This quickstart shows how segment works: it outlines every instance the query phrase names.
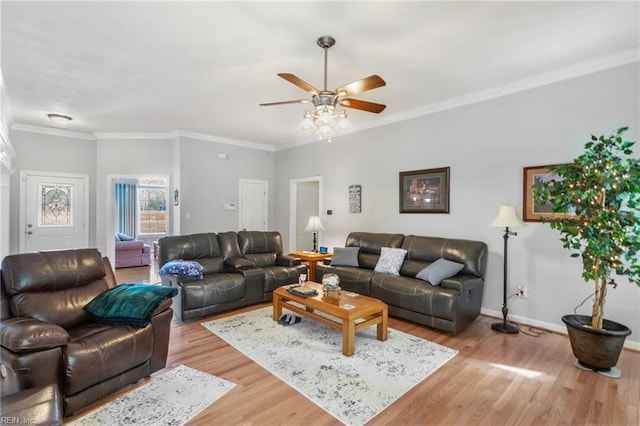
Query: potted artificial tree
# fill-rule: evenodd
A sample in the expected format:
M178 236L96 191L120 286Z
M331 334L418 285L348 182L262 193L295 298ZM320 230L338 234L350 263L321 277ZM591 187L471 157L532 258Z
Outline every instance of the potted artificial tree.
M551 203L553 213L574 213L570 215L561 215L559 219L543 218L543 222L560 232L562 245L573 252L571 257L581 257L583 268L582 276L586 282L595 282L592 316L578 315L566 315L561 317L567 328L573 352L580 366L619 378L620 371L615 368L625 339L632 331L626 326L604 319L604 309L608 284L615 287L615 277L626 276L631 283L640 286L640 161L633 153L634 142L625 141L621 135L629 128L623 127L610 136L591 137L591 141L585 144L584 153L569 163L549 167L554 178L533 188L535 202L542 204Z

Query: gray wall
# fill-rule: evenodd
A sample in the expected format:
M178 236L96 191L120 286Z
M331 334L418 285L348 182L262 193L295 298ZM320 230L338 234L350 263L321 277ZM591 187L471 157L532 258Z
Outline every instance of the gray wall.
M170 138L99 138L95 140L78 139L72 136L60 136L13 129L11 135L16 155L12 167L17 171L11 175L10 189L11 204L9 253L19 252L19 171L26 170L86 174L90 176L90 245L98 248L106 255L113 257L114 246L109 229L113 219L113 206L109 201L113 189L108 184L113 177L161 175L170 176L172 189L175 181L180 181L180 207L172 209L171 214L181 214L178 233L213 232L238 229L238 210L226 211L222 208L225 202L238 203L239 179L244 178L268 181L270 190L269 203L269 228L273 230L274 204L274 152L182 137ZM232 160L221 160L216 157L219 152L231 155ZM190 219L185 219L186 213L190 213Z
M95 190L96 176L96 145L95 141L48 134L11 130L11 140L16 156L11 167L16 170L10 177L10 196L12 201L10 205L10 236L9 249L11 253L18 252L20 232L24 232L19 227L19 211L20 171L25 170L88 175L90 188L89 199L89 240L92 245L96 239L95 227L96 209L96 195Z
M591 133L608 133L625 125L629 125L628 140L639 141L639 70L637 63L559 83L334 139L332 143L321 142L276 152L276 228L283 232L284 241L288 242L289 179L319 175L324 176L323 210L332 209L334 214L322 216L324 228L320 243L329 247L342 246L349 231L397 232L411 234L477 239L489 243L490 253L483 305L485 312L499 313L502 303L503 230L489 226L501 204L514 204L522 211L523 167L568 162L581 152ZM511 294L520 283L530 288L529 299L510 299L510 313L531 323L561 326L560 315L572 312L574 307L593 291L592 284L582 281L579 261L570 257L559 241L559 234L541 223L529 223L518 231L518 235L509 239L509 281ZM451 187L450 214L399 214L399 172L447 166L451 168ZM635 331L629 340L640 341L640 289L621 278L618 289L610 291L605 313L608 318L625 323ZM348 213L348 188L350 184L362 184L362 214ZM590 302L579 312L590 313ZM357 127L357 116L354 112L353 121Z
M274 213L274 153L270 151L260 150L209 141L183 138L181 142L180 167L182 171L181 178L181 234L188 234L198 232L216 232L238 230L239 222L239 179L243 178L269 181L268 218L269 229L272 229ZM223 210L223 205L228 202L237 204L236 210ZM218 159L218 153L230 155L231 159ZM190 219L186 218L189 213Z

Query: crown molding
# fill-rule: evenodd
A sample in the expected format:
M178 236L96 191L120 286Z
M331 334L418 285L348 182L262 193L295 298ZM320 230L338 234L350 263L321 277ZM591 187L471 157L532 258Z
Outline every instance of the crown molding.
M232 139L215 136L184 130L176 130L175 133L180 137L186 137L206 141L216 142L219 143L244 147L248 148L264 150L269 151L275 151L275 147L271 145L264 144L234 139Z
M438 102L408 111L384 117L377 122L363 127L359 127L357 131L383 126L397 122L411 119L465 106L517 93L571 79L630 64L640 61L640 49L630 49L610 56L594 59L583 63L527 78L503 85Z
M116 139L120 140L127 139L139 140L146 139L175 139L176 137L175 132L98 132L94 134L96 140L112 139Z
M72 131L50 127L45 127L21 124L14 124L10 127L13 130L74 138L87 140L130 139L138 140L145 139L167 139L188 138L256 149L271 151L275 150L274 146L269 145L214 136L200 133L183 130L175 130L171 132L100 132L92 134Z
M45 127L15 123L11 126L11 130L21 131L35 133L57 136L69 137L72 138L88 140L96 140L95 136L90 133L75 132L67 130L50 127Z

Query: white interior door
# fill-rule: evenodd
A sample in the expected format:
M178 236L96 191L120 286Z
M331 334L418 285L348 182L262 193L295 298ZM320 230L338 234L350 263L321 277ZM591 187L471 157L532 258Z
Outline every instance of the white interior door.
M304 232L306 226L310 215L319 215L322 222L324 219L322 212L322 176L311 176L313 177L298 178L290 180L290 188L289 243L290 251L298 251L311 250L313 246L312 241L312 234ZM318 247L320 244L320 234L318 234Z
M297 186L296 219L296 251L310 251L313 247L313 237L312 233L304 231L310 216L319 216L319 183L316 181L310 181L308 182L300 182Z
M240 179L239 200L239 230L249 230L266 231L268 228L268 181L245 179Z
M20 250L29 252L47 250L88 247L88 228L86 221L88 214L88 176L55 174L23 171L21 175L21 227Z

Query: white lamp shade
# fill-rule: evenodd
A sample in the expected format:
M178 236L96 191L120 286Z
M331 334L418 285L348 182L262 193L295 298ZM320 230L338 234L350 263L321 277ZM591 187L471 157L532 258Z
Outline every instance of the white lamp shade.
M321 125L318 129L316 133L316 134L319 138L320 139L326 139L331 138L334 134L334 132L332 128L328 125Z
M507 227L512 228L525 226L523 222L519 218L515 206L507 205L501 205L500 209L498 214L494 220L490 225L496 227Z
M325 230L318 216L310 216L307 225L306 224L305 232L316 232L321 230Z
M350 122L346 115L344 113L339 116L336 126L336 129L340 131L345 132L349 131L353 129L353 127Z

